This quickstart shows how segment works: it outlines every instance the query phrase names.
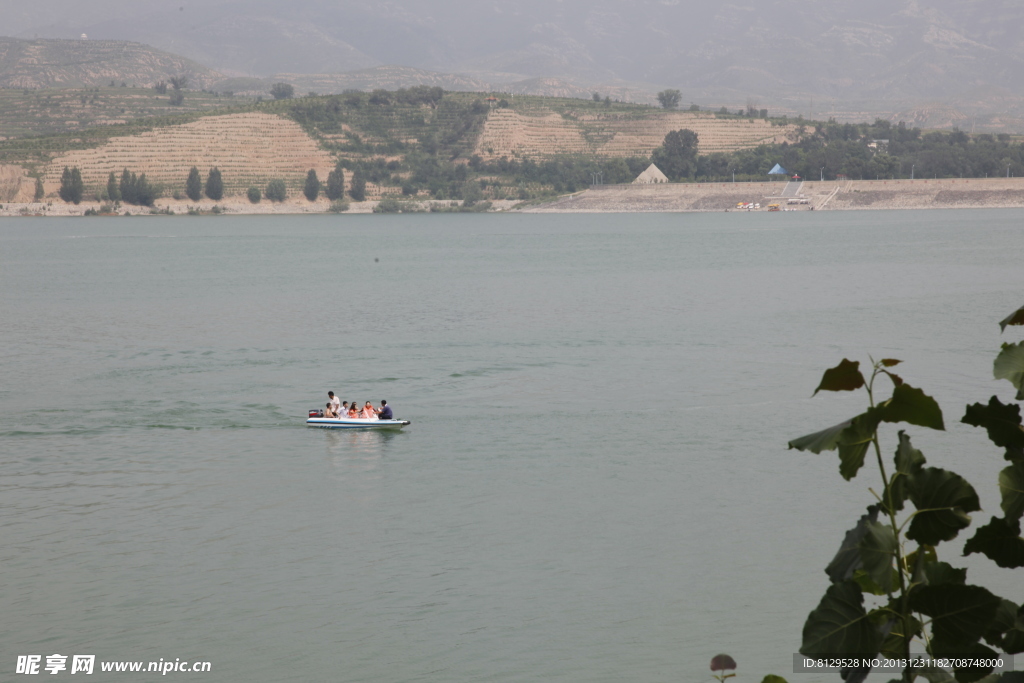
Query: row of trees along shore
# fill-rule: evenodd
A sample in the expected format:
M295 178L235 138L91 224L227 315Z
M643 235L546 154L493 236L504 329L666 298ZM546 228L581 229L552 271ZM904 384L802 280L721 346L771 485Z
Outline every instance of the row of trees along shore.
M137 175L125 168L119 181L114 173L110 172L104 191L96 198L102 201L122 202L134 205L151 206L162 193L161 189L151 184L145 174ZM191 201L200 201L204 196L217 202L224 197L224 184L221 172L216 167L209 169L205 184L197 167L192 166L185 181L185 194ZM322 192L331 201L343 200L345 195L344 167L339 163L328 175L326 183L322 183L314 169L309 169L303 189L304 196L310 201L316 201ZM78 204L83 200L85 189L80 169L76 167L64 167L58 194L63 201ZM282 202L287 198L287 187L283 179L272 179L263 191L254 186L247 190L246 195L251 202L257 203L264 197L272 201ZM361 169L355 169L348 194L356 201L365 201L366 181L365 175ZM42 193L37 190L36 199L42 199Z

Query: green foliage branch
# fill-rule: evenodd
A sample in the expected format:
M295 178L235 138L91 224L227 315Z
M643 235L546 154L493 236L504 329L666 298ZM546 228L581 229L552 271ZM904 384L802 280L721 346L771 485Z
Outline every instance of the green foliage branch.
M966 582L966 572L938 559L938 546L954 539L972 523L969 513L980 511L979 495L965 478L949 470L926 466L925 455L913 447L907 433L900 429L891 467L884 460L877 430L885 423L904 424L938 430L946 428L937 401L909 384L893 371L899 359L872 361L869 379L861 373L859 362L845 360L826 371L814 393L865 390L869 405L864 412L829 428L789 441L789 448L815 453L837 451L841 476L848 481L856 477L869 452L874 454L881 482L881 495L872 490L877 500L846 535L837 554L825 570L832 584L805 622L801 653L810 657L887 658L903 660L902 682L911 683L920 675L935 683L952 680L947 672L913 664L910 645L919 639L932 657L995 658L997 648L1010 655L1024 651L1024 607ZM970 404L961 422L983 428L1010 464L998 476L1003 517L994 517L963 544L963 556L978 552L1004 568L1024 568L1024 542L1019 525L1024 511L1024 435L1019 404L1005 405L994 395L987 404ZM1010 381L1018 389L1017 400L1024 400L1024 343L1004 344L994 364L994 377ZM953 677L958 683L989 682L1017 683L1021 673L992 674L993 666L953 666ZM841 673L846 683L861 683L871 670L871 666L849 668ZM876 380L887 379L893 387L891 397L876 402ZM1023 307L1002 322L1001 326L1024 324Z

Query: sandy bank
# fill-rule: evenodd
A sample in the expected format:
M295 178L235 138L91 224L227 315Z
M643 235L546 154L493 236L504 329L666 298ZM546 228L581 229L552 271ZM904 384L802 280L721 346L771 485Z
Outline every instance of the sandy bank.
M760 203L763 212L769 203L779 203L782 208L796 210L916 209L961 208L1011 208L1024 207L1024 178L991 178L987 179L944 179L806 182L790 189L809 201L804 205L790 205L787 198L781 196L786 186L784 182L738 183L710 183L600 186L550 203L523 209L529 212L555 212L582 213L718 211L737 210L737 203Z
M258 215L273 214L277 215L320 214L329 213L331 202L325 199L310 202L304 198L291 198L283 202L272 202L265 200L253 205L244 197L227 197L217 202L207 199L197 202L164 198L158 199L153 207L122 205L119 210L120 215L151 215L155 212L173 211L175 215L187 215L190 209L208 213L213 211L216 206L221 214L234 215ZM102 203L92 201L84 201L76 205L57 200L38 203L0 203L0 216L82 216L88 209L99 210ZM377 201L351 202L347 211L336 215L372 213ZM519 202L503 200L492 202L492 211L506 211ZM454 202L437 200L419 202L421 209L428 210L431 205L450 206Z

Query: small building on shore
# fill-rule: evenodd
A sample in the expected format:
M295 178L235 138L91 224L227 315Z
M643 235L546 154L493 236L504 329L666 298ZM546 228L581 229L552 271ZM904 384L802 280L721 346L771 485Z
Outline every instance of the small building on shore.
M648 184L665 183L669 182L667 177L653 162L649 167L640 174L633 182L633 184Z

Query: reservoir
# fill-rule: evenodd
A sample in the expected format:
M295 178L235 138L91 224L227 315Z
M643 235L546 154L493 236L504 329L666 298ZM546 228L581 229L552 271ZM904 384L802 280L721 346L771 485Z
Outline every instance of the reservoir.
M803 623L829 584L823 570L880 485L872 467L845 483L834 453L814 455L785 449L789 439L841 422L864 409L864 393L812 394L824 370L843 359L899 358L899 375L939 400L948 431L907 430L932 465L957 471L977 486L983 508L966 534L940 548L940 559L969 568L968 579L1019 603L1019 578L976 556L959 558L963 541L999 510L996 474L1006 463L981 432L959 422L967 403L1014 399L1011 384L992 380L992 362L1002 341L1019 341L1023 327L1000 332L997 322L1024 303L1024 212L994 210L777 213L296 216L4 219L0 224L0 608L1 668L12 672L18 655L95 655L99 661L209 661L212 670L187 679L241 682L708 681L710 658L728 652L738 663L736 683L758 683L768 673L796 681L838 680L835 674L792 674ZM411 425L398 433L333 433L304 427L306 410L325 406L329 389L346 401L386 401ZM896 427L881 432L887 458L895 448ZM97 668L93 680L128 680Z

